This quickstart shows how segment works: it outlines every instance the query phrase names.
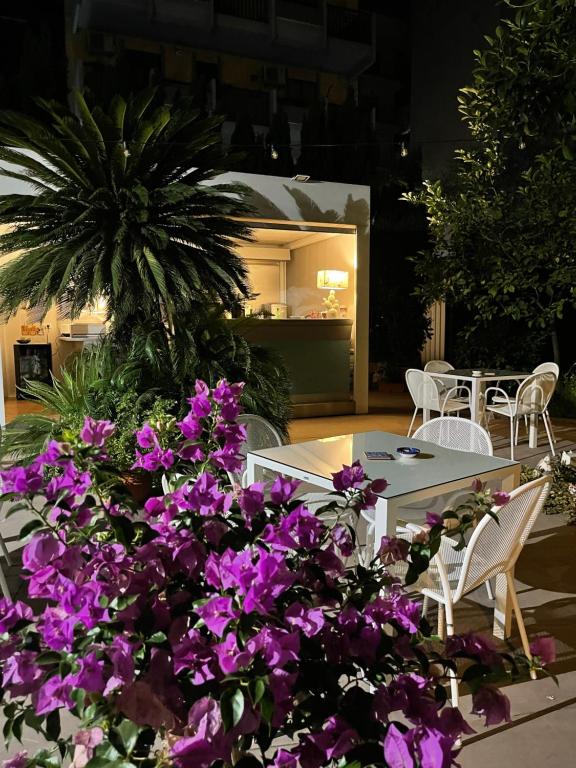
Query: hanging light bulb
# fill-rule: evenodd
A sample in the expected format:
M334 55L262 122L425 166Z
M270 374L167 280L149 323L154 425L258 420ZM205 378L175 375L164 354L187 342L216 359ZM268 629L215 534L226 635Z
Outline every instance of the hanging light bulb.
M278 152L274 146L272 144L271 151L271 157L273 160L277 160L279 156Z
M400 156L403 157L407 157L409 153L406 145L403 141L401 144L400 151Z
M524 150L526 147L526 145L523 139L521 139L518 146L520 150Z

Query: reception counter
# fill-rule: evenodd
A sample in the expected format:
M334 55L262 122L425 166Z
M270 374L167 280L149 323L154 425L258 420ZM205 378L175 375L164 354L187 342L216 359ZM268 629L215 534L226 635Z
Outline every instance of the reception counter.
M351 346L352 320L346 319L260 319L238 324L235 330L253 343L276 350L282 357L290 375L295 417L354 413L354 402L352 396L352 369Z

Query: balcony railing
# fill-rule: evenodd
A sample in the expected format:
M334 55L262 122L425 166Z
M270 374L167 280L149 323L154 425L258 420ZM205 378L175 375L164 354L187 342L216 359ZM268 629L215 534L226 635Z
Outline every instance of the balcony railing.
M214 0L214 6L216 13L220 13L230 15L239 18L267 23L269 22L269 4L268 0Z
M277 0L276 6L277 16L299 22L317 25L322 25L323 21L323 16L322 3L318 0Z
M329 36L360 43L370 44L372 40L372 22L370 13L352 10L335 6L327 5L327 31Z

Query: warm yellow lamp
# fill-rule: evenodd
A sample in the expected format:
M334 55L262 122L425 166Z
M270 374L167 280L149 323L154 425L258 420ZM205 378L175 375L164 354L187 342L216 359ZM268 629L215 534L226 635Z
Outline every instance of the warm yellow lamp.
M340 306L335 294L335 290L343 290L348 288L348 272L337 270L319 270L317 273L317 288L330 291L328 297L323 299L324 310L326 318L334 319L340 317Z
M317 289L342 290L348 288L348 271L332 270L319 270L317 273Z

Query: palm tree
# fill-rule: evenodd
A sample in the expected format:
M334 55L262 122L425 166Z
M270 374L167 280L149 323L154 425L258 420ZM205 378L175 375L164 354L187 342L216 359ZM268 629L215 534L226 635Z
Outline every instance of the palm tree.
M117 340L129 341L133 324L144 319L168 329L176 327L191 305L200 299L208 303L217 300L227 308L249 293L244 265L232 249L232 238L248 237L246 225L234 219L250 212L243 200L242 186L203 184L223 170L224 155L220 143L220 118L206 118L186 100L171 105L159 103L154 89L126 99L116 95L106 110L89 106L81 94L74 94L77 115L58 103L38 101L47 118L46 123L26 115L9 112L0 113L0 159L12 167L0 169L2 175L31 184L31 194L0 195L0 225L9 225L9 230L0 235L0 254L20 252L0 270L0 313L11 315L20 306L47 308L52 301L72 317L104 297Z

